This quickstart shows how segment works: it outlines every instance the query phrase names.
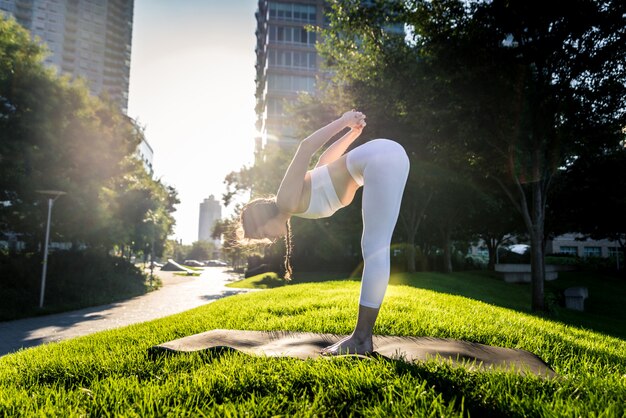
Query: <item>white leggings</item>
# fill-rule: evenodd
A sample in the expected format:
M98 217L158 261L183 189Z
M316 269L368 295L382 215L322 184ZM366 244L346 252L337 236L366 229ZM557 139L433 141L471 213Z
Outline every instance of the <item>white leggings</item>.
M392 235L398 218L403 193L409 171L409 160L403 147L396 142L386 139L377 139L368 142L348 152L346 162L348 170L357 183L363 185L362 206L363 232L361 241L364 264L359 305L372 308L380 308L384 297L390 276L390 247Z

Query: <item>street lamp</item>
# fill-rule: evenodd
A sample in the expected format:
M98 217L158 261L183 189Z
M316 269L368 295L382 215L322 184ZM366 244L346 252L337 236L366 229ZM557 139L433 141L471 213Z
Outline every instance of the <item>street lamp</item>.
M155 236L156 232L155 231L158 220L156 214L152 210L148 210L143 220L143 222L151 226L151 233L150 256L150 287L152 288L153 284L154 274L154 254Z
M42 194L48 197L48 209L46 231L44 249L44 253L43 262L41 283L40 298L39 308L43 308L44 297L45 291L45 285L47 269L48 248L49 240L51 217L53 203L61 196L67 193L62 191L48 190L37 190L36 193Z

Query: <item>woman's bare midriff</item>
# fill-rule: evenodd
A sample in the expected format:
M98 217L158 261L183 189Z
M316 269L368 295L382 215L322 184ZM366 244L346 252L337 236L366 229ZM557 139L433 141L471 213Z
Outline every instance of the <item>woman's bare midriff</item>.
M346 163L346 155L343 156L327 165L328 166L329 174L337 196L343 205L346 206L351 203L359 187L358 183L356 183L348 171ZM311 195L311 185L310 174L308 171L305 176L303 189L300 202L300 212L304 212L309 206Z

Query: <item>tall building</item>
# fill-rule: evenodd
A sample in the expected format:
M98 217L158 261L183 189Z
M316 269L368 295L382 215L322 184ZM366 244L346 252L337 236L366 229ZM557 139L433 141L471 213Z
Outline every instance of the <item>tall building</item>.
M295 143L294 133L287 123L283 108L284 100L294 100L300 91L314 93L316 77L319 73L317 54L315 47L317 33L306 31L306 25L323 26L326 0L259 0L256 15L257 22L256 67L256 109L257 119L256 126L260 136L256 138L256 148L257 152L267 144L275 144L287 146Z
M211 195L200 204L198 237L198 241L204 241L213 242L219 245L219 240L215 240L211 238L213 227L216 221L221 220L221 204L215 199L213 195Z
M151 177L154 173L153 166L153 160L154 152L151 146L144 137L138 147L136 151L136 157L142 161L145 170Z
M325 12L330 9L327 0L259 0L256 15L257 24L256 35L256 113L257 117L256 126L259 135L255 140L256 153L269 144L276 144L285 147L296 144L300 138L295 138L293 128L289 124L283 108L285 101L294 100L300 92L314 93L316 89L316 77L323 75L319 67L319 60L315 45L318 40L316 33L307 31L306 26L327 27ZM383 27L387 32L405 35L404 25L392 23ZM374 0L361 0L362 8L374 5Z
M54 66L62 73L87 80L91 93L95 95L106 95L126 113L128 100L129 79L134 0L0 0L0 10L15 17L16 21L45 43L50 53L44 63Z

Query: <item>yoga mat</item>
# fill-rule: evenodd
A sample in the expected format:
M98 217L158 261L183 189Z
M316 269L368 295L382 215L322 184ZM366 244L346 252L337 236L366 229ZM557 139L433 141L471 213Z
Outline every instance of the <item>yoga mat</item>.
M512 370L521 374L534 374L544 377L553 377L556 373L537 356L525 350L497 347L459 340L425 337L410 337L374 335L373 340L376 355L412 363L429 360L436 358L449 361L456 365L462 365L473 370L482 370L499 369ZM340 335L282 331L253 331L216 329L170 341L149 348L150 355L204 351L235 350L252 355L278 357L291 357L304 360L322 357L320 350L338 341L345 336Z

